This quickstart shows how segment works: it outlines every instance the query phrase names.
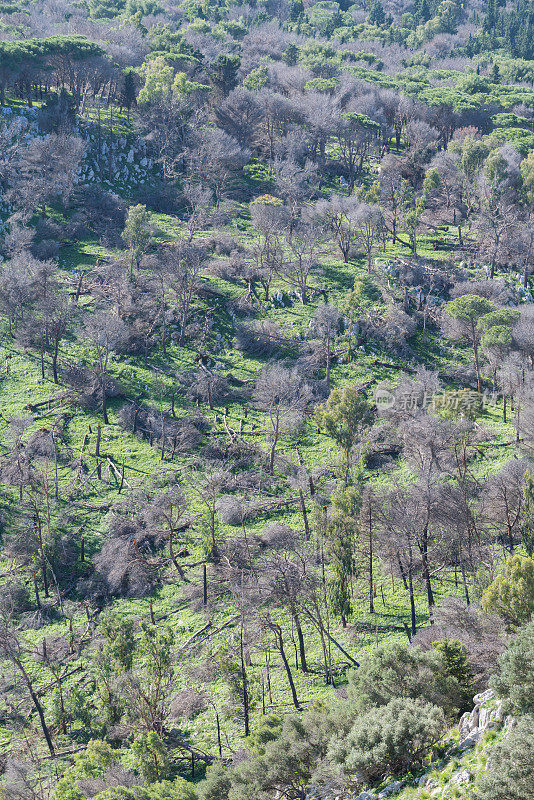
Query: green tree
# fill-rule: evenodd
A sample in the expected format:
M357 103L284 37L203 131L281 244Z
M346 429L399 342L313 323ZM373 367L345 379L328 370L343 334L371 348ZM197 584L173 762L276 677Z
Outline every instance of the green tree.
M433 649L439 653L442 659L443 669L443 673L446 678L451 678L457 683L461 693L459 711L463 712L471 709L472 698L475 690L473 679L473 673L467 655L467 650L464 644L458 640L454 639L444 639L433 642Z
M534 559L515 555L507 559L504 570L501 574L497 575L481 597L481 605L484 610L496 613L503 618L509 629L514 629L529 621L534 610Z
M349 673L347 708L344 712L350 717L373 706L380 707L386 705L395 698L405 698L420 699L442 708L448 717L456 715L465 698L465 689L467 678L466 666L458 652L455 643L448 648L449 652L445 656L442 646L428 651L399 642L388 642L380 645L362 657L359 668Z
M231 788L231 780L229 770L219 761L215 761L207 768L206 777L199 785L199 800L228 800L228 795Z
M521 533L522 541L528 556L532 558L534 553L534 479L530 470L526 470L524 477L524 511L521 523Z
M116 763L119 757L119 752L112 749L110 745L103 741L95 740L90 740L86 748L75 755L73 766L69 767L55 785L50 796L50 800L86 800L86 794L79 786L80 781L90 778L102 778L109 767Z
M340 617L344 628L352 611L352 579L356 572L356 546L359 512L361 505L361 495L356 487L350 485L336 488L332 494L332 512L327 524L327 539L328 551L332 573L328 585L329 600L333 613Z
M373 414L371 407L356 387L334 388L329 396L327 401L318 407L315 413L315 418L319 426L325 429L334 440L342 452L345 466L345 482L347 482L351 461L351 450L366 428L372 424Z
M532 621L521 629L506 651L499 657L499 673L491 679L491 685L498 695L509 700L513 710L517 714L534 714L534 622Z
M151 731L138 735L134 740L131 747L132 764L135 765L135 769L140 773L146 783L151 783L169 778L171 770L171 763L167 746L156 732Z
M479 342L479 334L477 327L479 320L485 315L496 310L494 303L487 299L474 294L465 294L451 301L446 304L446 310L450 317L458 320L464 324L464 332L470 340L473 347L475 366L477 377L477 386L479 393L481 389L481 384L479 358L478 346Z
M239 57L220 53L208 68L207 72L210 81L214 87L223 95L228 93L237 85L237 73L241 62Z
M125 226L122 235L124 242L128 246L130 253L130 273L132 276L134 265L138 270L143 257L147 252L152 240L152 228L150 220L150 215L145 205L139 204L129 208Z
M135 72L133 68L128 68L123 71L123 78L120 93L120 99L121 107L124 106L127 111L127 120L130 121L130 111L133 106L135 106L137 101L136 96Z
M250 71L243 80L243 86L250 91L259 91L267 84L268 78L268 70L266 66L260 66Z
M266 744L265 753L238 766L232 775L232 788L229 796L234 800L272 800L276 792L289 800L304 800L311 778L313 770L320 756L324 754L325 745L321 730L315 719L306 716L302 719L291 716L284 719L282 733L280 737Z
M380 26L384 24L386 17L384 9L381 0L373 0L370 10L369 17L369 21L373 24Z

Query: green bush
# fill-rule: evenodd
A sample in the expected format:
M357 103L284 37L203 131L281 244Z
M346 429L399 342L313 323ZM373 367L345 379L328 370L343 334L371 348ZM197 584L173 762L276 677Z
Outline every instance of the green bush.
M481 600L481 605L484 610L490 613L494 612L501 616L511 630L529 621L534 610L534 560L528 557L523 558L516 555L509 558L506 562L504 573L498 574L483 594Z
M529 714L520 719L517 725L503 741L495 747L488 761L488 767L475 791L475 797L479 800L531 800L534 796L534 717Z
M522 714L534 714L534 621L521 629L513 643L502 655L499 660L499 674L491 680L491 684L499 696L509 698L515 713Z
M373 709L357 718L347 736L334 737L329 748L329 759L341 767L346 774L356 777L361 783L376 783L389 775L400 776L420 768L432 747L441 737L445 724L444 712L436 706L409 698L399 698L391 701L384 707Z
M372 706L382 706L397 698L420 698L441 708L448 713L455 713L465 704L466 686L465 663L456 675L454 665L444 656L444 647L440 647L433 651L424 652L420 648L397 642L388 642L376 648L362 659L360 667L349 674L348 703L351 709L362 711Z

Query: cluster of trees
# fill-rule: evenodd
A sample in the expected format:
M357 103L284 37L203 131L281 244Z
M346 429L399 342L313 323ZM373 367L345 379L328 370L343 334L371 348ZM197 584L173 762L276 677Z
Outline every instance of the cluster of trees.
M0 44L0 102L10 110L0 118L0 187L6 219L1 238L0 299L5 386L12 387L12 356L38 366L39 400L25 376L22 413L5 415L0 466L2 497L0 635L4 721L15 741L0 791L17 800L239 800L252 797L302 800L309 790L346 792L423 769L445 731L498 670L495 686L521 720L495 756L496 769L480 785L481 800L529 798L532 707L529 703L534 595L534 317L530 293L534 259L534 93L532 89L532 11L520 0L512 6L426 1L410 4L267 3L237 6L187 1L171 10L154 2L90 2L71 8L43 2L25 11L2 5L4 39ZM141 144L154 165L147 179L123 196L113 181L118 149L127 146L130 163ZM391 639L379 645L378 611L388 611L388 596L402 597L406 610ZM352 640L365 607L377 646L360 661ZM346 696L311 709L305 687L319 683L329 695L346 682ZM168 618L185 607L200 626L184 639ZM152 475L130 456L129 445L149 454ZM197 717L210 726L211 748L201 747ZM92 182L84 183L82 165L89 156L98 163ZM20 758L20 729L29 737L25 756ZM86 243L103 255L87 264Z

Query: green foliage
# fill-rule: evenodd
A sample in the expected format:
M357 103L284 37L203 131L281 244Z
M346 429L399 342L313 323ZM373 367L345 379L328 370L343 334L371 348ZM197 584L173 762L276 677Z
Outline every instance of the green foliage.
M284 719L282 732L280 737L266 744L264 754L237 767L232 774L232 789L230 795L231 800L271 800L275 791L291 792L288 796L301 797L309 785L314 765L325 749L321 731L314 720L292 716Z
M122 618L115 612L108 612L101 618L101 632L105 639L105 644L102 652L108 659L112 668L118 671L122 669L127 670L131 669L132 665L135 647L135 641L132 621L127 619Z
M447 313L452 317L471 324L477 324L481 318L496 310L494 304L489 300L478 295L465 294L447 303L446 308Z
M131 269L134 265L139 268L142 258L149 248L152 238L152 228L150 220L150 214L147 210L145 205L139 204L129 208L122 236L130 251Z
M259 91L267 84L268 78L268 69L265 65L252 70L248 73L243 82L243 86L250 91Z
M132 764L146 782L151 783L169 778L171 770L171 763L169 757L169 752L166 745L160 737L153 731L138 735L134 740L131 747L131 754Z
M534 562L532 558L515 555L507 559L503 572L497 575L481 597L481 606L488 612L498 613L505 621L509 628L513 629L529 621L534 610Z
M534 714L534 623L532 621L520 629L516 637L508 648L501 656L499 660L499 673L492 678L491 684L499 696L509 699L515 714Z
M517 725L502 742L496 745L490 756L490 768L483 774L475 789L474 797L478 800L530 800L534 795L534 716L526 716L519 720Z
M445 419L461 419L461 418L473 420L477 418L483 411L483 402L480 394L470 389L465 388L463 389L453 389L442 392L434 396L432 403L433 410L441 417Z
M534 554L534 479L530 470L526 470L524 477L524 511L521 523L521 532L522 542L529 557L532 558Z
M321 92L325 93L333 91L339 84L339 80L336 78L326 78L316 77L318 78L311 79L306 82L305 87L307 90L312 91Z
M524 191L529 203L534 204L534 148L521 163L520 167Z
M396 698L423 699L434 705L440 706L448 713L455 713L465 704L468 681L468 666L463 658L465 654L456 642L443 644L431 651L425 651L396 641L381 645L362 658L359 668L349 673L347 714L362 711L372 706L381 707Z
M334 440L341 450L346 464L350 463L350 455L352 448L367 427L372 423L373 417L372 409L356 387L333 388L326 402L319 406L315 413L315 418L319 426L325 429Z
M433 648L442 656L443 672L446 678L451 678L458 683L461 693L461 703L459 711L462 712L470 709L474 692L473 673L467 655L467 650L464 644L458 640L452 639L446 639L433 642Z
M361 497L360 488L351 485L337 487L331 495L332 512L328 520L326 536L327 540L329 558L332 569L332 575L328 584L329 601L334 614L339 616L344 627L352 611L351 594L351 579L356 571L356 544L358 517L361 504Z
M189 80L184 72L176 72L169 58L165 55L151 55L139 69L140 76L144 79L144 83L139 93L137 100L140 105L146 105L160 101L169 102L174 99L180 101L187 99L192 93L209 91L209 87L203 84Z
M274 714L267 714L261 718L260 724L258 726L249 737L249 745L251 749L261 754L265 753L265 746L268 742L276 740L281 735L283 723L282 718Z
M520 312L515 309L504 308L492 311L479 318L478 323L479 328L485 331L488 331L492 328L497 327L502 328L507 326L511 326L520 318Z
M227 800L229 792L231 788L231 778L228 770L220 761L216 761L207 768L206 777L199 787L199 800Z
M330 759L341 767L347 775L356 777L362 782L375 783L390 775L403 776L408 772L420 768L432 748L439 740L444 730L445 718L442 709L421 701L410 698L398 698L392 700L384 706L371 709L357 718L346 736L333 738L330 744L328 754Z
M91 740L85 749L75 756L74 765L68 768L63 776L55 785L50 796L50 800L85 800L86 795L79 787L79 782L87 778L102 778L109 767L116 763L119 757L119 753L111 748L106 742L98 740Z

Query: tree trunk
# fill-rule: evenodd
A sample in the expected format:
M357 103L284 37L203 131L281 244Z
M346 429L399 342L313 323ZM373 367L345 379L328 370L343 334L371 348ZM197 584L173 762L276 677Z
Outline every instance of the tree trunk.
M310 537L310 532L309 525L308 516L305 504L304 496L302 490L303 489L299 489L299 499L304 523L305 535L306 541L309 541Z
M301 663L301 668L302 672L306 673L308 672L308 668L305 649L305 643L299 616L295 609L292 614L296 629Z
M373 575L373 543L372 520L372 508L369 502L369 608L371 613L374 613L374 598Z
M273 628L276 634L278 646L287 676L292 696L293 703L297 711L301 711L301 707L299 703L290 667L289 663L286 656L283 644L282 633L280 626L276 625L272 625Z
M411 630L412 636L415 636L417 631L416 624L416 615L414 595L412 570L413 569L409 568L408 573L409 592L410 598L411 620Z
M242 691L243 699L244 721L244 728L245 736L248 736L250 732L249 711L249 701L247 679L244 656L243 639L243 632L241 628L240 647L241 664L242 674Z

